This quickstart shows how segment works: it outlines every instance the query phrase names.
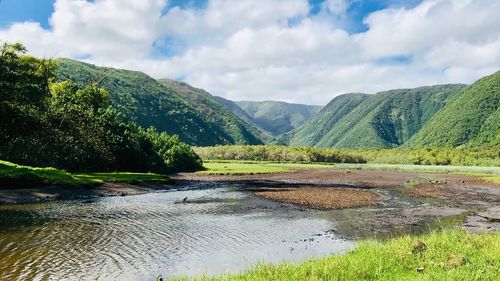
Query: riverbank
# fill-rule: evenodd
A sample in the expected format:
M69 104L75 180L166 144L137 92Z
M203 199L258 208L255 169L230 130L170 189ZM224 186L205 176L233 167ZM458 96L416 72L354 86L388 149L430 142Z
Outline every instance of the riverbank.
M472 234L467 231L454 231L434 232L430 234L419 236L406 236L392 239L384 243L373 241L366 241L358 243L356 249L344 255L336 255L297 264L286 263L280 264L262 264L240 274L218 276L214 277L204 277L196 280L290 280L493 280L500 280L500 233L480 233ZM177 280L190 280L188 279L173 279Z
M173 182L168 176L151 173L130 173L124 172L102 173L70 173L65 171L52 168L41 168L18 165L4 161L0 161L0 204L29 203L61 199L63 200L76 199L85 199L109 196L121 196L139 194L160 190L168 189Z

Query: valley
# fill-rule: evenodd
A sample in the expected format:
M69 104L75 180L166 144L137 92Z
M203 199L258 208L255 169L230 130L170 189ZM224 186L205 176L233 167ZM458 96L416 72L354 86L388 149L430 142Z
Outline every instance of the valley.
M389 271L372 271L381 266L394 270L392 277L417 279L421 276L478 276L486 281L497 278L499 234L498 207L500 198L500 72L492 73L471 84L446 84L384 91L372 94L348 93L336 96L325 106L319 106L270 101L231 101L181 81L154 78L142 72L103 67L69 59L46 60L30 56L21 44L4 44L1 53L0 118L7 121L0 124L0 280L43 279L153 280L162 274L165 278L239 279L250 280L322 278L331 269L320 264L334 264L338 274L356 280L367 274L378 280L386 278ZM389 256L406 252L403 266L388 258L382 263L376 256ZM349 263L361 262L371 271L349 272ZM438 253L442 266L436 266L433 253ZM469 264L478 268L470 271Z

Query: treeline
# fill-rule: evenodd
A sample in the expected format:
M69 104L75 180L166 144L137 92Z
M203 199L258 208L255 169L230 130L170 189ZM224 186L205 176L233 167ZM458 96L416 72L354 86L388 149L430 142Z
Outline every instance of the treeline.
M214 147L196 147L195 150L204 160L238 160L261 161L291 162L310 163L369 163L394 164L437 165L474 166L500 166L500 151L493 148L467 148L417 149L413 150L405 149L344 149L278 146L216 146Z
M5 44L0 48L0 159L24 165L52 167L75 171L126 171L168 173L166 172L198 170L202 168L202 161L191 147L181 142L178 137L157 132L154 128L144 129L134 123L124 120L120 114L112 108L108 93L98 86L98 80L84 87L68 81L55 83L55 73L57 66L54 61L35 58L25 54L27 50L20 44Z
M360 155L336 149L331 149L308 147L267 146L217 146L213 147L195 147L196 153L206 160L237 160L260 161L290 162L303 163L366 163L366 159Z

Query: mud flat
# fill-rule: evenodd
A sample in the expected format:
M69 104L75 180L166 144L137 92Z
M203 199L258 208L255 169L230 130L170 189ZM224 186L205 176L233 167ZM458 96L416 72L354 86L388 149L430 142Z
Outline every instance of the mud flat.
M264 189L254 192L255 195L264 198L297 205L309 208L320 209L349 208L363 207L375 204L380 198L380 196L373 192L363 190L355 189L329 188L305 188L284 188L270 189L266 190Z
M295 169L291 172L253 175L217 175L195 174L179 174L173 177L178 182L193 182L230 183L238 185L258 197L267 199L308 209L332 210L331 217L342 211L351 212L353 219L347 220L337 219L339 230L350 224L350 231L344 233L349 236L369 232L371 228L376 232L393 232L414 227L421 229L424 224L432 222L445 226L458 223L468 230L475 231L486 230L495 231L500 230L500 221L479 215L486 212L490 215L492 207L496 211L500 205L500 185L487 182L478 177L466 175L452 174L392 171L348 170L329 168L310 168L306 169ZM351 225L360 225L357 230Z

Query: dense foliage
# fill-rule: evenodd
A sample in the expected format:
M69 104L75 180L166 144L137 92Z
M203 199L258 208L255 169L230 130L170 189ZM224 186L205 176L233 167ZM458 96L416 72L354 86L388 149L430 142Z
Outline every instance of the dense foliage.
M321 106L294 104L276 101L264 101L260 102L248 101L237 101L236 103L251 119L252 124L254 124L259 128L273 136L276 136L290 131L301 125L307 120L319 112L321 108Z
M25 55L25 48L19 44L3 44L0 55L0 130L0 159L32 166L48 166L70 170L109 170L167 172L200 169L202 164L199 158L188 145L181 143L177 136L170 136L165 133L159 133L154 129L144 129L131 122L124 121L120 114L110 107L109 93L92 81L84 87L69 81L54 83L56 64L52 61L39 59Z
M454 147L464 145L470 146L485 145L495 146L500 150L500 71L479 80L470 86L464 89L451 100L407 145L409 147Z
M311 163L317 162L342 163L364 163L367 161L360 155L356 155L335 149L327 149L307 147L266 146L216 146L214 147L198 147L194 150L204 159L209 160L239 160L262 161L290 162Z
M228 111L219 111L225 109L213 97L202 91L180 84L165 83L165 85L141 72L99 67L85 63L67 59L58 59L57 76L59 80L69 80L84 86L97 79L100 80L100 85L107 90L114 107L117 111L123 114L126 119L134 121L143 127L153 127L162 132L179 135L182 141L194 145L239 144L258 144L262 142L253 130Z
M194 150L205 160L240 160L263 161L292 162L312 163L316 162L339 163L363 163L396 164L437 165L474 166L500 166L500 150L486 147L467 148L415 149L411 150L405 149L345 149L323 148L299 147L273 146L216 146L214 147L198 147Z
M336 98L319 114L309 122L297 130L296 134L290 138L290 145L312 145L322 147L353 148L389 148L399 146L407 141L427 123L435 113L441 109L451 97L464 87L463 85L438 85L440 86L423 87L412 89L391 90L373 95L349 94Z
M174 93L187 104L194 108L199 112L203 114L204 118L213 124L217 124L221 130L227 143L242 145L250 145L261 144L263 143L260 137L261 133L258 129L252 126L243 120L239 118L232 112L206 91L192 87L185 83L167 79L160 79L159 82L166 88Z

